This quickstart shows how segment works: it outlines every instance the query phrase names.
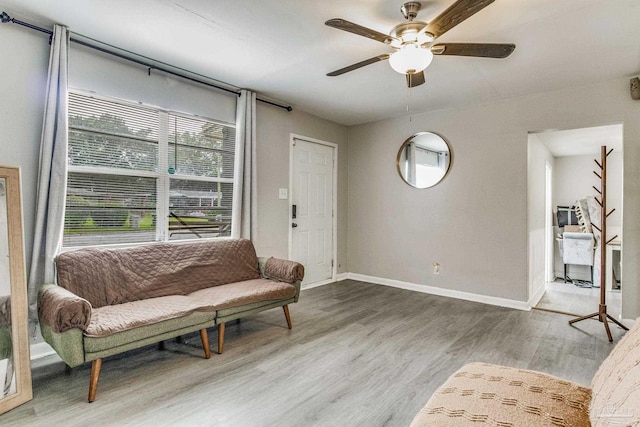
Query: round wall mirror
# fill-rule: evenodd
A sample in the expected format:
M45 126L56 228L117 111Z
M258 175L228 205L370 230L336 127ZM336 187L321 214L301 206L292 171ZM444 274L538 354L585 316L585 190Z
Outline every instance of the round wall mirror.
M451 164L451 151L447 142L438 134L431 132L420 132L407 139L401 146L397 156L397 165L399 174L406 183L416 188L422 189L431 187L437 184L446 176Z

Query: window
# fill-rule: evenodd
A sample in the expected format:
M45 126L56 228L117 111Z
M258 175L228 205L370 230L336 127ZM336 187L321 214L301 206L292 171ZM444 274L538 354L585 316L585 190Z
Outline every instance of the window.
M166 111L139 104L71 91L69 95L69 162L63 246L67 247L229 236L231 229L235 142L235 126L207 119Z

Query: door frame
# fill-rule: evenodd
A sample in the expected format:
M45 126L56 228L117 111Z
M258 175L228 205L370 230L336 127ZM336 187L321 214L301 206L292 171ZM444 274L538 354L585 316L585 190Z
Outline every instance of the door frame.
M290 133L289 150L289 186L288 209L288 258L292 259L293 252L292 203L294 177L293 176L293 166L294 158L293 153L296 139L315 144L323 145L332 148L333 152L333 162L332 215L332 257L331 278L303 286L304 289L319 286L336 281L337 271L337 204L338 176L337 172L338 168L338 145L334 143L293 133Z
M553 282L555 274L555 267L554 265L555 255L553 224L553 168L550 162L546 159L545 164L545 282Z

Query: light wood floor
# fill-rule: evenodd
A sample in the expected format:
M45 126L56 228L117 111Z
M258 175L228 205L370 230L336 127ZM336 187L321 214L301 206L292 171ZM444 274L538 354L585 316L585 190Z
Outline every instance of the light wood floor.
M299 303L290 306L294 329L288 331L282 310L276 309L227 325L225 353L204 359L198 334L185 337L185 343L168 342L163 352L153 346L105 359L95 402L88 405L86 400L89 378L89 365L66 372L64 363L39 363L33 368L34 400L0 417L0 426L95 426L116 425L145 426L407 426L435 389L451 374L468 361L481 361L539 370L588 385L598 366L622 335L622 331L613 327L614 345L608 342L601 323L592 320L570 327L565 316L536 310L526 312L424 294L354 281L342 282L303 291ZM211 344L216 343L216 330L209 333Z

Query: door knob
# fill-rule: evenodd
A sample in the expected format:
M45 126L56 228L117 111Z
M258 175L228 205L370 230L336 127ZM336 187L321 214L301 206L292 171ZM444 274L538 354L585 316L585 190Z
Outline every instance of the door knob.
M292 223L292 228L296 228L298 225L296 223Z

